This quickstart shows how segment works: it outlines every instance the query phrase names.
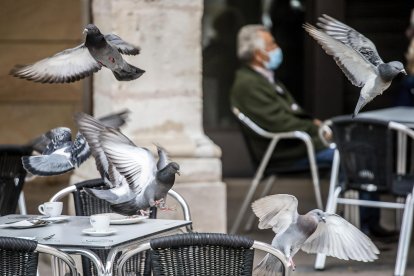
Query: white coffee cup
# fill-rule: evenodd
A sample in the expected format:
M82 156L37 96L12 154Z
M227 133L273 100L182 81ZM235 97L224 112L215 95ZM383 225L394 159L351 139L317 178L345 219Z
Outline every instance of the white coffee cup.
M91 215L90 218L90 222L92 226L96 232L108 232L109 230L110 220L110 216L107 214L97 214L95 215Z
M56 217L61 215L63 207L63 202L46 202L38 206L38 209L40 213L51 217Z

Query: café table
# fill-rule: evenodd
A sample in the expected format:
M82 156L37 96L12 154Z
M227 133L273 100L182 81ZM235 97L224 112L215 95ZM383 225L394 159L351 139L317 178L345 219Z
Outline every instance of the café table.
M21 238L22 237L36 240L41 244L52 246L70 254L78 254L88 257L95 264L99 274L107 276L112 275L115 257L118 253L129 246L142 242L160 235L170 234L180 230L181 227L191 224L191 221L177 220L153 219L145 219L137 223L121 225L111 225L110 227L116 229L116 233L108 236L92 236L82 233L82 230L91 228L88 216L65 216L66 220L59 222L49 224L45 226L23 229L19 229L0 227L0 236ZM20 215L14 214L0 217L0 225L4 225L11 222L38 217L37 215ZM110 249L108 256L106 260L102 260L90 249ZM49 240L44 238L53 235Z

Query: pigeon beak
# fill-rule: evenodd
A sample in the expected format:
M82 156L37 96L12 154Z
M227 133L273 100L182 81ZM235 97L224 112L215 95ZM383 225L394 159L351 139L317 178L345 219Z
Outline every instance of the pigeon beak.
M321 218L324 223L326 223L326 218L327 217L323 216Z
M85 28L83 31L83 34L87 33L88 31L89 30Z
M403 69L399 72L402 73L405 75L407 75L406 71L404 70L406 69Z
M175 172L180 176L180 174L181 176L180 171Z

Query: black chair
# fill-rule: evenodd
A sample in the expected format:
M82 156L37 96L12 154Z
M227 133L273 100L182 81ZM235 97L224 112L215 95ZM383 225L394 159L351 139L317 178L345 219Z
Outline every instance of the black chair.
M407 137L414 141L414 131L399 123L363 118L357 118L353 119L349 116L340 116L334 118L328 123L332 129L334 141L337 147L332 166L332 174L326 211L335 213L337 204L383 208L403 209L404 211L398 248L395 270L395 275L404 275L410 241L414 207L413 192L414 175L406 173L406 153L405 146ZM342 193L349 190L386 193L399 197L405 197L405 203L352 199L341 197ZM315 265L315 269L324 269L325 255L318 254ZM340 164L344 175L344 182L338 184L338 175Z
M150 252L150 258L154 276L178 276L201 275L218 275L223 276L252 275L255 249L261 250L273 255L281 261L283 269L283 276L289 273L288 265L282 252L265 243L259 242L246 237L215 233L187 233L158 238L152 240L124 253L120 257L118 263L118 275L126 275L125 266L128 260L136 254L143 252Z
M32 149L30 146L13 145L0 145L0 214L1 216L15 213L20 199L19 209L21 213L25 214L26 210L25 209L24 198L22 190L25 182L26 172L22 164L21 157L27 155L31 155Z
M275 167L269 166L270 159L279 141L288 139L293 140L298 140L304 143L307 149L307 154L310 165L309 169L306 168L305 170L311 172L314 190L317 206L321 209L323 208L319 182L318 167L316 163L314 146L310 137L306 132L300 131L296 131L276 133L269 132L261 128L244 114L234 107L231 109L240 122L241 131L243 135L251 158L256 169L256 172L238 214L232 227L230 233L235 234L239 228L243 219L246 215L260 181L265 177L267 177L267 179L261 194L259 197L263 197L269 194L277 175L281 173L295 173L305 171L302 169L298 169ZM256 156L255 152L251 143L246 134L252 132L257 135L256 139L262 139L269 143L264 156ZM251 213L245 225L245 230L250 230L256 217Z
M74 260L67 254L52 247L44 245L38 244L37 241L7 237L0 237L0 275L7 276L37 276L38 257L39 253L48 254L57 258L65 263L69 269L70 275L77 276L76 266Z
M107 189L103 179L93 179L80 182L70 186L60 191L53 196L49 201L58 201L69 194L73 195L75 210L75 214L78 216L88 216L96 214L112 212L110 205L107 201L92 196L86 192L84 188ZM135 273L135 275L150 275L150 268L148 264L148 259L145 252L143 254L137 255L132 259L129 260L127 266L130 273ZM188 205L182 196L171 189L167 194L172 197L181 205L185 220L191 221L191 216ZM89 259L83 256L82 259L83 272L85 276L89 275L93 276L98 274L97 269ZM109 250L105 249L93 250L93 252L97 254L101 260L106 260L108 256ZM154 206L151 210L149 218L156 219L157 210ZM185 228L190 232L192 231L192 225Z

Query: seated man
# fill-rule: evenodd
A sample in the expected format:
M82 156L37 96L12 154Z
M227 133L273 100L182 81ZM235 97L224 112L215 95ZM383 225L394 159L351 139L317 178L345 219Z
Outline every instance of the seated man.
M306 131L311 137L315 148L318 165L322 163L331 165L333 157L333 150L324 147L318 135L318 129L321 123L318 119L312 118L298 105L290 93L281 82L273 77L273 70L276 70L282 61L282 52L270 33L262 25L248 25L241 29L238 36L238 57L244 65L237 71L235 81L230 93L232 106L237 108L261 127L271 132ZM282 140L278 144L271 160L272 165L290 166L291 165L304 166L307 160L306 147L304 143L298 140ZM269 141L258 136L252 132L247 134L253 146L254 155L260 159L264 154L268 145Z
M324 146L318 135L318 130L321 123L320 120L312 118L301 108L281 82L274 78L273 73L282 62L282 51L268 30L263 25L247 25L240 30L238 36L238 56L243 65L237 72L230 94L231 104L264 129L271 132L304 131L311 136L315 149L318 166L331 165L333 158L333 150ZM308 166L306 147L303 142L296 140L283 140L279 142L270 161L270 166L287 166L301 168ZM394 233L384 230L379 223L379 208L361 208L361 226L366 233L381 237L389 235ZM263 138L251 131L246 133L255 157L260 160L264 154L269 143L268 139ZM361 198L366 199L376 200L377 194L360 192Z

